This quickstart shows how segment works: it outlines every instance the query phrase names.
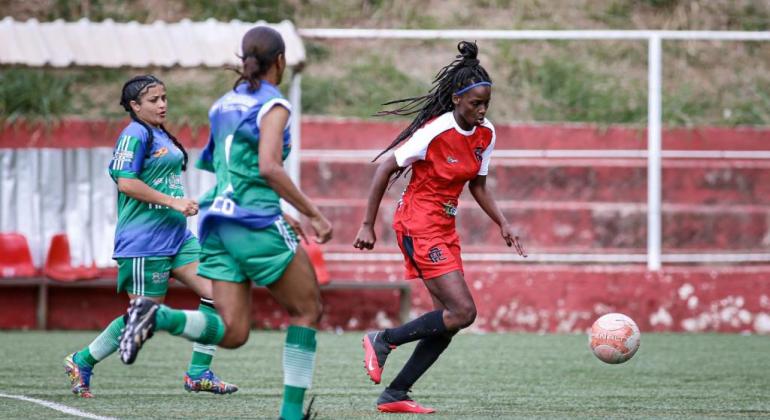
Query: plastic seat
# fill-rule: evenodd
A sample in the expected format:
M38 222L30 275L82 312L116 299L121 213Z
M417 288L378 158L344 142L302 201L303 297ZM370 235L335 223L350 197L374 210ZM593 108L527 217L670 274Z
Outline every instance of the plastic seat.
M0 233L0 277L34 277L36 273L28 243L25 237L18 233Z
M307 242L300 241L303 247L307 253L310 259L315 271L318 283L321 285L329 284L330 280L330 276L327 269L321 248L316 242L311 240Z
M69 242L66 234L57 234L52 237L44 269L45 276L53 280L65 282L69 282L81 280L95 279L99 277L100 270L92 264L91 266L79 266L75 267L71 265L71 260Z

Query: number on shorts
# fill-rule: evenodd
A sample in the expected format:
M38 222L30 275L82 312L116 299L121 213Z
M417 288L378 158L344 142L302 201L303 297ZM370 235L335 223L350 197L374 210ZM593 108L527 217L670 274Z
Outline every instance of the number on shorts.
M212 204L209 211L221 213L227 215L233 215L235 208L235 203L231 199L223 197L216 197Z

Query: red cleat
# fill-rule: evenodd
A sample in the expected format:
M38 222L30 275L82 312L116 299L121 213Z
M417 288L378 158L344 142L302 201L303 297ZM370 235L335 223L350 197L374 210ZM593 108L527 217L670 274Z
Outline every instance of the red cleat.
M412 400L412 398L408 395L408 391L386 388L381 394L377 400L377 410L384 413L401 413L424 414L434 413L435 409L427 407L424 407Z
M387 413L401 413L424 414L434 413L435 409L427 407L424 407L411 400L403 400L405 401L400 401L378 404L377 408L380 412Z
M366 372L372 381L376 384L380 384L385 361L389 353L396 346L390 346L381 339L382 331L368 333L364 337L362 342L365 353L364 363Z

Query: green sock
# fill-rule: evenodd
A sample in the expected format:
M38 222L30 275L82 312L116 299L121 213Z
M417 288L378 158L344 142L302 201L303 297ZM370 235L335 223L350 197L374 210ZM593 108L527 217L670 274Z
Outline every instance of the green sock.
M156 315L156 330L168 331L171 335L179 335L201 344L218 344L223 338L225 331L225 326L218 314L199 311L179 310L173 309L165 305L160 305Z
M203 344L196 342L193 345L193 351L187 372L191 378L199 378L205 371L209 369L216 349L216 345L207 344ZM217 313L212 300L203 298L201 300L198 310L201 312L216 315Z
M297 420L303 418L303 403L305 391L311 387L315 361L316 349L316 331L311 328L296 326L289 326L284 347L283 359L284 381L284 393L280 416L287 420Z
M119 338L122 330L125 326L124 317L120 316L111 322L105 330L95 338L91 344L75 354L74 359L75 363L81 366L85 366L93 368L97 363L116 351L119 346Z

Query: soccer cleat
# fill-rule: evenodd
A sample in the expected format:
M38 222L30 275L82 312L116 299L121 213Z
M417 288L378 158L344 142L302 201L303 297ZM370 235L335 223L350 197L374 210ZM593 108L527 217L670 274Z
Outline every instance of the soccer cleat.
M406 391L394 390L386 388L377 400L377 410L384 413L400 413L423 414L435 413L435 409L427 407L424 407L412 400L408 395Z
M68 376L71 384L71 389L74 394L84 398L93 398L93 395L90 390L90 379L92 375L92 368L78 365L74 360L75 352L65 358L64 361L65 372Z
M194 379L190 377L188 373L185 373L184 378L184 389L190 392L209 392L220 395L233 393L239 390L235 384L230 384L220 380L211 370L207 370L198 378Z
M145 297L138 297L130 302L126 324L119 341L119 349L121 361L125 364L130 364L134 363L139 351L146 340L152 337L156 323L155 316L159 307L157 303Z
M380 383L385 362L391 350L396 348L396 346L388 345L382 338L383 331L369 332L364 337L362 341L365 354L365 358L364 363L366 372L372 381L376 384Z

